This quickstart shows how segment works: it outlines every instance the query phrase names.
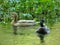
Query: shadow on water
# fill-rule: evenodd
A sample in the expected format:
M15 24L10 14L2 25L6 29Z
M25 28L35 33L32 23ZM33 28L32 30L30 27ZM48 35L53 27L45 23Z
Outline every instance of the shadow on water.
M18 33L21 35L26 35L23 33Z
M44 41L43 43L40 43L40 45L46 45Z

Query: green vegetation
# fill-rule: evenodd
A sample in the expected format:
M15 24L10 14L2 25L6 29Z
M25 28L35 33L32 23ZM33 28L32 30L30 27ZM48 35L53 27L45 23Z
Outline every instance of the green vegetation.
M6 23L10 21L11 21L11 12L17 12L19 16L19 19L31 19L38 21L39 21L40 18L43 17L45 18L47 23L50 24L50 25L55 23L58 19L59 17L60 19L60 1L58 0L0 0L0 18L4 18L3 19ZM26 15L25 16L25 14L26 14ZM29 17L29 15L30 15L30 16ZM26 18L26 17L27 17L28 18Z

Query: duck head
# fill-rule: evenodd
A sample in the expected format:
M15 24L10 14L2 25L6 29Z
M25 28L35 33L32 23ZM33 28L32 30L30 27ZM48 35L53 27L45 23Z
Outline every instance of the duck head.
M44 27L44 21L45 23L44 19L41 19L40 22L40 26L43 27Z

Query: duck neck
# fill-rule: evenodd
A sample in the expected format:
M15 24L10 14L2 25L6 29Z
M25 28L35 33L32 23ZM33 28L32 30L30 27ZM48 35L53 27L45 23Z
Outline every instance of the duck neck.
M18 20L18 18L15 14L14 19L15 24Z
M43 27L44 27L43 23L41 23L40 26Z

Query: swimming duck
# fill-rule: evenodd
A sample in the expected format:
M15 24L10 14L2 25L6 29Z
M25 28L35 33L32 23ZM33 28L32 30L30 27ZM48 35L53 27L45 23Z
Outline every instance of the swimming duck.
M36 30L38 31L36 31L42 43L43 41L44 43L44 39L45 35L49 34L50 32L49 28L48 27L44 25L45 20L43 19L41 19L40 22L40 27Z

